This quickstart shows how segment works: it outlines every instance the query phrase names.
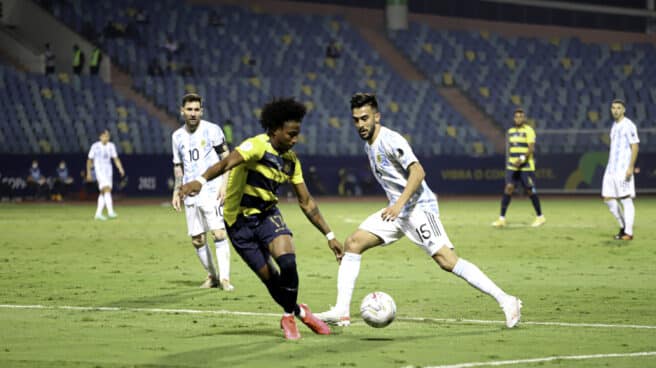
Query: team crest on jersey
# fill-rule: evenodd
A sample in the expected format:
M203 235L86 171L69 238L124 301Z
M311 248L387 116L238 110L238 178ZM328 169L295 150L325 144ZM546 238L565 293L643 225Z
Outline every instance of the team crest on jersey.
M283 166L283 170L282 171L286 173L290 174L292 169L291 164L292 163L286 162L285 162Z
M379 164L381 164L383 160L383 156L382 154L378 154L377 156L376 154L376 162Z
M206 142L203 138L201 141L201 147L205 146L206 144Z

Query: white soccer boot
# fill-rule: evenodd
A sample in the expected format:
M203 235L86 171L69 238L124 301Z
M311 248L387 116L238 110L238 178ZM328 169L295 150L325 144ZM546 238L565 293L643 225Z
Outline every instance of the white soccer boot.
M506 222L505 218L502 218L500 217L491 224L491 226L498 228L502 228L506 226Z
M546 223L546 219L543 215L535 218L534 222L530 225L533 227L539 227L545 224Z
M234 291L234 287L230 282L228 279L221 279L220 282L220 288L225 291Z
M509 295L506 299L501 305L501 307L505 315L506 321L506 325L508 328L512 328L516 326L520 322L521 316L522 301L519 298Z
M318 318L328 324L333 325L345 327L350 325L350 318L349 313L339 310L335 307L332 307L331 309L325 312L313 314Z

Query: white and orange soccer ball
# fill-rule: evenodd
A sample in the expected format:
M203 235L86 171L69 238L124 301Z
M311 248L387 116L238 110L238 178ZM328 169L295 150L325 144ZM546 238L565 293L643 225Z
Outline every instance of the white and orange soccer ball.
M395 319L396 313L396 305L392 297L384 292L377 291L367 294L364 298L360 306L361 318L369 325L376 328L382 328L388 326Z

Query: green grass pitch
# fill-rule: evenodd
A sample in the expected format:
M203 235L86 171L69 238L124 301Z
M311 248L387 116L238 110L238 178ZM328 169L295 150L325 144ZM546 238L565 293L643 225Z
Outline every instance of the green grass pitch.
M498 199L445 198L440 202L441 219L460 256L476 264L507 292L520 296L524 303L522 324L514 330L504 329L502 312L491 297L481 294L459 278L440 270L422 251L407 240L365 253L351 309L354 324L346 328L334 328L331 336L316 336L299 322L302 339L296 342L285 341L279 328L280 311L262 285L233 250L231 263L234 292L198 289L205 276L186 234L185 216L161 205L132 205L118 200L115 207L121 218L103 223L91 220L96 204L0 204L0 367L443 367L479 367L505 362L503 366L560 367L655 367L656 359L656 198L637 197L635 240L627 243L611 240L618 226L599 198L542 198L547 224L539 229L529 227L534 215L528 199L515 197L508 212L508 228L496 230L489 225L498 216ZM314 312L323 311L335 302L337 266L323 237L305 218L294 202L280 205L294 236L300 276L300 302L308 303ZM366 216L384 205L383 200L366 202L331 202L318 198L319 206L339 239L344 239ZM382 290L393 296L398 308L397 320L385 329L372 329L358 319L359 302L367 292Z

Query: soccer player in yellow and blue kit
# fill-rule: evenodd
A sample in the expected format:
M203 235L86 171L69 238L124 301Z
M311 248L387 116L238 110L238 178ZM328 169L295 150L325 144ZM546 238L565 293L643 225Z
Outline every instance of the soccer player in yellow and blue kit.
M507 133L507 160L504 192L501 203L500 217L491 224L495 227L502 227L506 226L506 221L505 217L507 209L510 203L515 187L521 184L529 196L536 213L536 217L531 226L536 227L542 226L546 221L541 209L540 203L535 186L535 170L534 153L536 137L535 131L526 122L525 112L521 108L517 108L514 113L514 122L515 126L509 129Z
M290 182L303 212L311 223L326 236L330 248L337 260L341 260L343 249L320 212L318 207L304 183L300 161L291 149L297 143L306 107L292 98L274 100L263 107L260 123L267 132L245 140L226 157L206 170L202 175L182 186L180 190L180 196L197 194L206 182L230 170L224 206L224 219L228 235L236 251L266 286L271 296L284 310L280 324L286 338L293 340L301 338L295 323L294 315L317 334L330 334L330 329L325 323L314 316L306 304L297 304L298 287L299 283L292 234L277 207L277 194L279 186L286 182Z

